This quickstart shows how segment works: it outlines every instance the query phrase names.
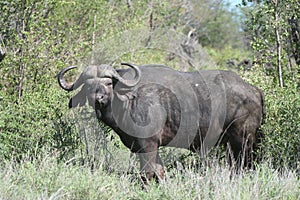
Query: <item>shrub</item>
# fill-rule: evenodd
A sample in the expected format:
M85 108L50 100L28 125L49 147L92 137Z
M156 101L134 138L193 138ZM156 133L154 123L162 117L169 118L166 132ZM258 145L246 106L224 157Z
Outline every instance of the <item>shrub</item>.
M299 135L300 131L300 96L296 81L292 78L286 81L286 87L281 88L275 84L274 78L266 75L260 70L257 69L251 72L247 72L243 75L250 82L259 87L264 91L265 97L265 103L267 115L265 123L262 127L262 131L264 132L264 139L262 143L262 152L266 158L272 160L274 166L280 168L288 166L289 167L295 168L299 167L300 149L300 139Z
M1 159L13 159L20 160L25 154L29 155L36 156L43 150L59 150L65 154L68 152L67 148L75 150L74 149L78 148L79 143L78 139L74 133L71 123L64 118L62 113L66 111L61 107L67 107L60 102L61 97L55 88L47 88L36 91L28 92L24 92L22 99L17 103L13 102L9 97L3 96L2 102L0 106L1 113L0 118L0 153Z

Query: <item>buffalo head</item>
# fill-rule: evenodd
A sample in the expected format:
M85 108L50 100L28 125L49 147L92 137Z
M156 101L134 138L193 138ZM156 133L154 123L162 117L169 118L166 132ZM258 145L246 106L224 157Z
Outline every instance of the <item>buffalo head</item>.
M95 107L95 103L101 107L106 107L110 101L112 97L113 93L113 87L117 82L123 85L123 87L128 88L133 87L139 83L141 75L141 71L137 66L130 64L126 63L122 63L122 65L126 65L130 67L135 71L135 75L134 79L125 79L111 66L106 64L98 65L92 65L88 67L83 71L79 77L74 83L70 83L66 82L64 76L66 72L72 69L76 68L76 66L70 66L66 68L59 72L58 77L58 83L64 90L68 91L72 91L77 89L82 86L81 90L73 97L69 100L69 109L77 106L81 106L85 105L87 99L90 106ZM116 94L123 99L127 97L124 95Z

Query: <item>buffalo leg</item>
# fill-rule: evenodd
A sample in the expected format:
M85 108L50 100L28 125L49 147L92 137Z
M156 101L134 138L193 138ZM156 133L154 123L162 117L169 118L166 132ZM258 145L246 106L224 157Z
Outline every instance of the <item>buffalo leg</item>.
M164 179L164 170L162 162L158 154L157 150L155 151L144 153L139 153L141 173L145 175L142 177L144 183L147 183L147 181L151 181L153 178L158 182Z
M229 153L230 151L229 159L231 166L233 166L238 170L245 168L252 168L253 166L253 155L254 145L256 141L256 131L257 127L253 126L250 122L254 122L248 119L244 121L240 121L234 124L230 127L228 131L229 133Z

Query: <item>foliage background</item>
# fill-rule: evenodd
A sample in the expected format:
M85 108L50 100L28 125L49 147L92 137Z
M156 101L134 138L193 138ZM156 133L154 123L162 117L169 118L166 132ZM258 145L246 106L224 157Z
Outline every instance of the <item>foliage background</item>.
M116 66L122 61L128 61L139 64L152 63L166 64L176 69L187 70L210 68L230 69L236 71L249 82L261 88L265 94L267 114L266 122L261 129L265 135L260 154L265 162L270 164L271 168L281 171L288 169L299 173L300 155L300 136L299 57L300 53L299 26L299 2L294 0L282 1L241 1L238 12L231 10L226 3L220 0L167 1L161 0L133 1L127 0L113 1L101 0L93 1L71 0L66 1L54 0L8 0L0 2L0 47L1 53L6 52L5 57L0 63L0 172L2 179L12 181L12 185L25 185L17 180L21 175L14 174L14 169L5 171L6 166L19 166L17 171L27 173L34 168L49 169L53 166L63 173L78 174L76 167L84 166L93 170L97 169L103 177L105 172L114 174L112 183L117 180L118 174L125 171L135 171L136 159L131 159L128 152L116 136L110 129L99 124L89 109L71 111L67 110L68 94L62 91L57 84L56 75L63 67L70 65L78 65L82 68L91 62L107 62ZM193 166L194 171L196 162L205 162L186 151L162 150L166 165L172 174L172 169L180 170L180 166ZM42 182L36 195L44 194L46 199L51 192L43 189L56 185L49 178L49 183ZM69 194L68 198L79 198L92 191L84 191L83 193ZM65 164L75 165L76 171L65 171ZM41 173L36 178L54 176ZM70 79L74 79L79 71L71 75ZM43 168L43 161L50 165ZM175 179L182 177L175 172ZM93 190L87 182L87 190ZM281 76L284 85L279 85ZM269 167L262 166L262 171Z

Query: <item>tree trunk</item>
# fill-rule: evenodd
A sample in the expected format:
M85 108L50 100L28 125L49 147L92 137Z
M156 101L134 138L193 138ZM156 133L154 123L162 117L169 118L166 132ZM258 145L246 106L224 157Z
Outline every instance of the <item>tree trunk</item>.
M95 13L94 18L94 24L93 28L94 28L92 36L92 53L91 64L96 64L95 61L95 39L96 35L95 32L97 27L96 24L97 20L97 16Z
M277 0L273 0L274 10L275 29L276 40L277 58L278 76L279 82L279 86L282 87L283 87L282 69L281 62L281 43L279 29L278 21L279 19L278 6L278 2Z
M0 62L5 58L6 54L6 49L2 38L0 34L0 43L1 41L0 46ZM3 45L3 50L2 47L2 43Z

